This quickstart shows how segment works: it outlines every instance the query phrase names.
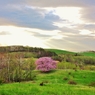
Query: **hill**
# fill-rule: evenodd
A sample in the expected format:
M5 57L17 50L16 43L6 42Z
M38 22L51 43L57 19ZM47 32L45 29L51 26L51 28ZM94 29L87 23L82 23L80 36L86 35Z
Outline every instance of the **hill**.
M95 51L87 51L85 52L84 52L79 53L85 56L94 57L95 57Z
M75 54L75 52L66 51L66 50L53 49L45 49L52 52L55 52L57 54Z
M52 52L54 52L59 55L62 54L75 54L83 56L94 57L95 57L95 51L90 51L78 52L80 53L76 52L73 52L64 50L54 49L45 49Z

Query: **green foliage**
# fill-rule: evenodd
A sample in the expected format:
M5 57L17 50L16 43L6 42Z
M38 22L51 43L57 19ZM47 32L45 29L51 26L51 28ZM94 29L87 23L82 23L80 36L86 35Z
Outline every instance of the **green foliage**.
M19 82L29 80L27 81L32 80L36 77L33 76L36 76L35 73L31 72L35 69L35 63L34 65L35 61L34 58L31 58L25 59L23 53L5 53L4 55L0 55L0 62L1 60L0 67L1 67L0 70L0 78L1 78L3 82Z
M68 78L66 77L62 78L65 80L68 80Z
M63 62L58 63L57 66L58 69L71 69L76 68L76 65L73 63L63 61Z
M87 70L95 71L95 65L84 65L84 69Z
M1 86L4 82L3 79L0 78L0 84Z
M56 56L58 55L54 52L45 50L44 51L40 51L35 54L37 54L37 58L44 57L44 56L47 57Z
M64 61L73 63L75 60L74 61L74 56L70 54L66 54L68 55L64 55Z
M76 61L79 65L81 63L84 64L88 64L92 65L90 64L95 65L95 51L79 52L81 53L71 52L63 50L51 49L47 49L50 51L52 51L59 55L60 55L60 59L59 56L54 56L54 58L60 60L62 57L62 61L63 60L67 62L76 63Z
M61 61L59 62L63 61L64 58L61 56L53 56L52 59L54 60Z
M36 58L38 56L34 53L30 52L24 52L24 58L32 58L32 57Z
M94 65L95 65L95 58L93 57L82 56L79 56L75 57L75 60L78 64L83 63L87 65L87 64Z

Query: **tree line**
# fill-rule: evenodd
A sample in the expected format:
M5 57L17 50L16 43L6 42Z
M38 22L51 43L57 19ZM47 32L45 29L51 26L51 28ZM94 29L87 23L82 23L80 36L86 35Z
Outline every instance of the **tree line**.
M0 52L6 53L4 52L11 52L9 53L14 52L30 52L34 54L36 58L47 56L51 57L52 56L56 56L58 55L54 52L49 51L42 48L33 47L23 46L7 46L3 47L0 47Z

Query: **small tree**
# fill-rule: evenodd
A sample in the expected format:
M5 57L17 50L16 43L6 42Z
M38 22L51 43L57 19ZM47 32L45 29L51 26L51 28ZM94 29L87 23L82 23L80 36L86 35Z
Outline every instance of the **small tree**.
M56 68L56 66L57 62L55 61L50 57L42 57L38 59L35 63L36 65L36 69L41 71L46 72Z

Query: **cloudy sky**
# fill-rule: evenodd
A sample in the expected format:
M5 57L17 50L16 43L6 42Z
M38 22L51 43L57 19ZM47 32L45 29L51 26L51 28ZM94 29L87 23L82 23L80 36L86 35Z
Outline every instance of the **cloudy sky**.
M13 45L20 45L36 47L49 48L61 49L71 51L78 51L76 52L90 50L95 50L95 0L0 0L0 46Z

